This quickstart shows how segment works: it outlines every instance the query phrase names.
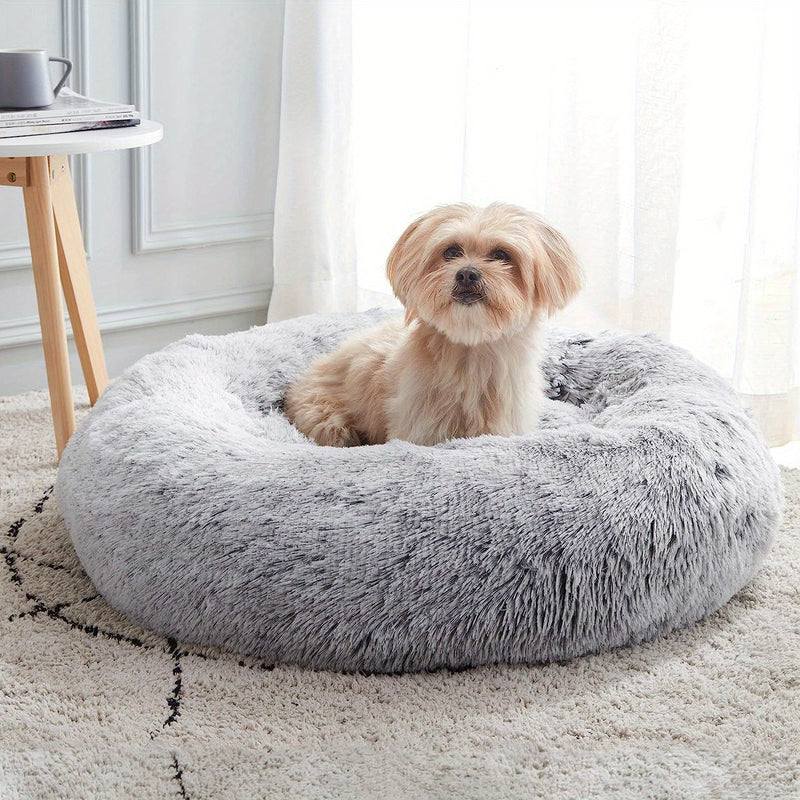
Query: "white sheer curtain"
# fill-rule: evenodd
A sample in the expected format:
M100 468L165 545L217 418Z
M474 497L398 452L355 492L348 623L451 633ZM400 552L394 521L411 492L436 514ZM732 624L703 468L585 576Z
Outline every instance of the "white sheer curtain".
M525 3L494 0L351 0L287 0L279 174L275 214L275 287L270 320L318 310L362 308L394 302L382 271L390 246L411 218L437 204L460 200L479 204L504 199L540 211L565 233L582 256L588 287L564 316L565 324L656 332L713 365L745 395L774 445L800 436L796 381L800 176L800 9L788 3Z
M355 307L357 286L353 205L354 187L352 173L352 19L350 3L321 0L288 0L285 5L282 70L281 112L273 242L274 280L268 315L270 322L310 312L344 310Z

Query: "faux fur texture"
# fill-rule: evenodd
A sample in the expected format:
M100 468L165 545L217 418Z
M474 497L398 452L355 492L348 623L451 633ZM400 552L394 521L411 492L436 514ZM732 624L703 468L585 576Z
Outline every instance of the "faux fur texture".
M399 441L373 447L323 448L309 442L289 425L280 408L286 387L316 355L332 350L346 334L383 319L380 313L305 317L221 337L192 336L140 361L110 387L70 441L59 468L56 495L78 555L94 584L109 602L134 620L179 640L216 645L265 659L345 671L398 672L502 662L547 662L652 639L707 616L749 581L768 550L783 505L780 475L752 421L725 382L686 353L651 336L550 334L543 370L549 398L539 428L528 436L458 440L427 448Z

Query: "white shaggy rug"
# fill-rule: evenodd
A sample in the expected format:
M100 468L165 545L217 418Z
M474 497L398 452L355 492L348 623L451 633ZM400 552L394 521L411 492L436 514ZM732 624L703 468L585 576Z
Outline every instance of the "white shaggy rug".
M402 676L345 675L272 665L164 639L128 623L99 598L76 561L50 490L55 478L54 448L46 394L33 393L0 400L0 798L15 798L354 798L750 798L800 798L800 471L786 471L787 511L773 551L755 582L709 620L653 643L549 666L495 667Z

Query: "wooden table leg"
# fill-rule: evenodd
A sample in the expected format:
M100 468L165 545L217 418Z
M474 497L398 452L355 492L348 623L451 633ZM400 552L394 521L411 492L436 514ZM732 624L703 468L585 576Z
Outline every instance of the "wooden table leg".
M88 269L67 156L50 156L51 190L57 240L61 282L69 313L75 340L90 401L93 405L107 386L108 376L94 302L92 294Z
M23 191L43 345L57 449L59 459L75 426L65 325L63 311L55 227L53 214L48 157L30 157L28 161L28 180Z

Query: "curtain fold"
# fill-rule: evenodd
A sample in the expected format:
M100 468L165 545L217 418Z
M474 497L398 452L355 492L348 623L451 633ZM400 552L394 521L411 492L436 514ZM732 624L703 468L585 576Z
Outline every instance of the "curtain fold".
M270 322L311 312L355 310L357 302L352 171L352 17L350 3L343 0L286 0L284 15L280 133L273 236L274 282L268 312Z
M497 200L515 202L542 213L564 232L582 258L587 276L585 292L556 321L585 328L613 327L657 334L689 350L719 371L747 400L772 445L800 437L798 398L798 237L800 233L800 9L794 3L744 2L727 6L662 2L621 3L601 2L520 3L509 0L350 0L346 2L286 0L280 149L275 217L275 286L269 314L271 320L302 313L396 304L384 276L385 259L394 241L410 220L434 205L462 200L482 204Z

